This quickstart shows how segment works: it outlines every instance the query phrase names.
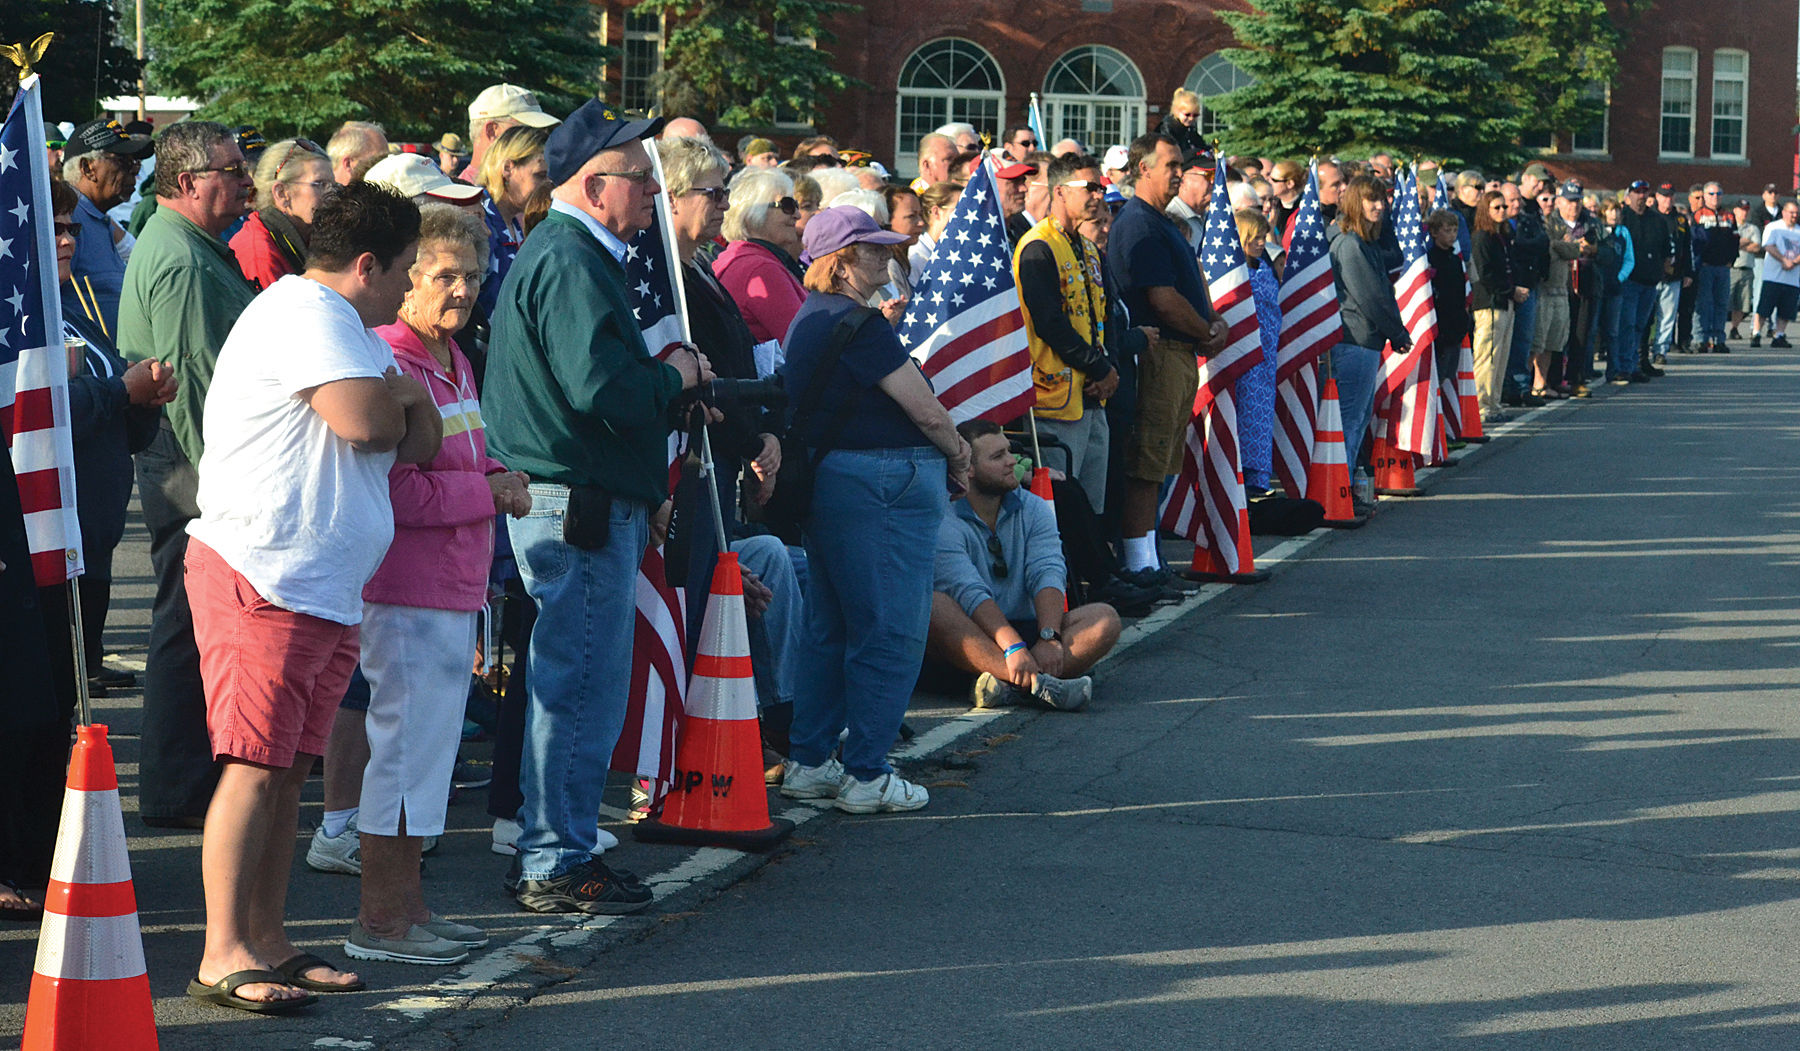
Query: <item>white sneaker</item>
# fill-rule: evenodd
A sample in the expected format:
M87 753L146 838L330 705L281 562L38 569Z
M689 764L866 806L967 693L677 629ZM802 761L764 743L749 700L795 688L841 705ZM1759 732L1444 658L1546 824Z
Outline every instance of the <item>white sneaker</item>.
M982 672L976 678L971 691L972 706L977 709L989 709L1014 707L1030 699L1028 695L1013 683L1002 680L987 672Z
M862 781L853 777L847 777L835 800L836 808L847 813L864 814L919 810L929 803L929 794L924 788L906 780L895 773L890 772L873 781Z
M1031 693L1034 698L1053 709L1065 711L1078 711L1086 705L1092 696L1092 677L1059 678L1039 673Z
M783 777L780 793L784 797L796 799L828 799L837 797L848 779L841 762L829 757L824 763L814 767L806 767L793 760L784 761Z
M508 857L518 854L517 842L522 833L522 827L517 821L501 818L495 820L492 831L491 852ZM603 852L618 846L619 842L616 836L602 828L596 828L596 852Z
M305 859L310 868L322 872L361 876L360 837L353 817L342 833L335 837L327 836L322 826L317 829L308 848Z

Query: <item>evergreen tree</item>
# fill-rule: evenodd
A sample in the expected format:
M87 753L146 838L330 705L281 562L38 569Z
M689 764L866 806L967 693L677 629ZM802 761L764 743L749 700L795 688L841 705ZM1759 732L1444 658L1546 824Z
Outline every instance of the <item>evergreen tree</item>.
M695 117L705 123L742 129L767 127L777 122L816 123L829 93L867 85L832 69L832 54L816 46L836 39L822 24L830 14L855 10L856 5L828 0L645 0L636 10L663 14L670 22L662 70L656 81L665 113Z
M486 85L506 81L534 90L547 110L565 114L598 91L598 67L610 52L598 42L596 10L587 0L189 0L162 6L151 28L151 72L158 87L204 101L201 118L256 125L270 141L292 134L326 136L346 119L375 120L396 140L428 140L448 131L467 132L467 105Z
M1512 82L1524 107L1523 124L1528 131L1550 134L1569 133L1597 125L1605 114L1605 87L1617 76L1617 55L1624 49L1629 27L1654 1L1650 0L1514 0L1513 9L1521 28L1511 45L1517 57Z
M119 38L119 18L111 3L100 0L7 0L0 4L0 42L28 44L46 31L57 34L35 69L42 77L44 119L82 123L99 115L99 99L134 92L139 68L132 51ZM0 60L7 68L0 72L0 114L9 107L17 89L16 69Z
M1304 156L1314 152L1360 155L1387 149L1401 156L1445 159L1457 165L1503 168L1519 161L1523 111L1518 94L1507 87L1518 57L1511 43L1520 28L1507 6L1493 0L1256 0L1257 9L1247 13L1220 12L1241 44L1225 56L1256 82L1208 102L1226 123L1228 149L1277 156Z

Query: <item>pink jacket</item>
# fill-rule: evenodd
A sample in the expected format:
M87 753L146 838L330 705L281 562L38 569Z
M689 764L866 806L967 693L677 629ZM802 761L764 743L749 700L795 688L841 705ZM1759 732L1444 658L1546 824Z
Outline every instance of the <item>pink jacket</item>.
M712 271L735 302L757 342L785 340L789 326L808 295L803 286L786 266L766 248L750 241L734 241L729 244L713 263Z
M402 321L373 330L393 347L399 368L427 386L443 417L443 443L436 457L426 465L396 463L388 476L396 530L387 555L363 591L364 601L449 610L476 610L486 602L488 576L494 550L494 499L485 475L504 471L506 467L487 455L479 407L468 361L452 341L453 375L447 375L417 335Z

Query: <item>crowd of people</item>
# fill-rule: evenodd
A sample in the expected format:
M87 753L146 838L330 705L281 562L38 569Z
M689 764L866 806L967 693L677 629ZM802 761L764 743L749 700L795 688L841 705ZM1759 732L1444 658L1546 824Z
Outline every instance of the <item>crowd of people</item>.
M351 959L450 965L487 943L484 931L433 912L419 882L420 857L443 832L468 702L500 639L516 653L500 692L488 809L509 895L526 911L624 914L652 901L644 881L604 859L617 840L597 823L611 759L627 714L639 568L647 549L664 545L669 584L704 585L718 552L709 527L714 500L743 568L769 784L861 815L921 809L930 796L889 762L916 684L965 690L974 705L1080 710L1125 618L1180 599L1196 585L1164 565L1157 512L1191 423L1201 363L1229 338L1197 259L1217 178L1225 179L1263 333L1264 363L1236 381L1243 477L1252 499L1280 493L1271 465L1280 279L1309 182L1326 228L1344 334L1324 364L1338 386L1349 462L1363 478L1382 349L1411 343L1394 294L1398 222L1423 222L1430 234L1441 374L1471 348L1482 416L1660 377L1671 353L1726 353L1732 340L1782 347L1800 295L1800 207L1769 185L1759 200L1726 205L1719 186L1633 183L1616 197L1553 178L1541 163L1514 174L1418 171L1418 200L1399 199L1391 156L1304 161L1216 156L1196 130L1199 98L1177 91L1162 124L1125 144L1042 143L1028 124L1005 128L993 148L967 123L922 136L913 181L823 135L784 151L756 136L723 150L696 120L631 117L595 99L559 119L524 88L500 83L471 101L468 128L417 152L393 149L378 125L350 121L320 143L187 119L151 136L103 119L80 125L57 148L54 206L87 575L81 591L90 689L129 687L135 677L102 665L110 567L136 483L156 582L144 684L137 814L150 827L201 829L207 941L189 994L237 1010L286 1011L365 984L354 972L294 946L283 923L303 785L323 756L325 809L305 855L311 868L359 876L363 893L342 948ZM1020 420L954 422L897 333L916 287L947 254L966 184L984 164L994 181L1031 357L1035 407ZM1 760L0 916L36 916L47 876L76 680L57 589L30 588L13 549L4 552L9 624L31 626L41 646L9 646L9 680L44 699ZM659 194L685 293L690 339L646 345L634 239L655 224ZM696 480L691 454L671 484L670 446L705 428L721 471ZM794 478L807 488L794 525L767 510ZM734 384L774 378L786 397L738 398ZM1023 487L1031 465L1049 468L1053 501Z

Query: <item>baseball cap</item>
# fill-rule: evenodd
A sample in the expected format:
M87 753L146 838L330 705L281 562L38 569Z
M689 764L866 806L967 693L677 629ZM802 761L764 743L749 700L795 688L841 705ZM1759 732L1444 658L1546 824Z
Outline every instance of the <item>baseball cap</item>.
M480 187L457 182L446 176L436 163L422 154L400 153L383 158L370 168L365 176L366 181L386 186L409 198L422 194L454 203L466 203L479 195L482 191Z
M820 210L808 221L803 234L804 251L800 261L806 264L856 243L885 244L902 244L908 239L906 235L882 229L871 216L854 206L841 205Z
M1775 192L1780 192L1778 187L1775 183L1770 183L1765 185L1762 192L1766 193Z
M559 119L544 112L533 92L512 84L500 83L484 89L468 107L469 121L509 118L531 127L544 128L552 127L560 123Z
M1522 174L1536 177L1542 179L1550 179L1552 176L1548 168L1542 163L1534 162L1525 167Z
M1673 196L1675 192L1674 184L1665 182L1657 186L1655 191L1658 196Z
M1013 179L1022 178L1034 172L1035 166L1022 162L1012 162L999 166L996 172L997 177L1003 179Z
M1647 181L1640 179L1631 182L1626 189L1630 192L1649 192L1651 187Z
M1562 183L1558 194L1561 198L1571 200L1582 200L1584 193L1584 186L1577 180L1571 179Z
M127 136L119 122L108 118L100 118L77 126L70 134L66 148L66 155L71 157L92 152L106 152L141 160L153 151L153 147L149 140L135 140Z
M1129 153L1127 146L1115 144L1109 147L1105 152L1102 163L1105 170L1122 170L1128 165Z
M551 182L558 185L570 179L598 152L656 135L665 123L663 118L629 119L599 99L590 99L549 133L544 150L544 156Z
M1217 158L1210 148L1203 148L1187 152L1183 158L1183 171L1197 167L1205 168L1210 172L1217 167Z
M249 125L240 125L233 128L240 149L248 160L254 165L255 158L268 146L267 141L256 127Z

